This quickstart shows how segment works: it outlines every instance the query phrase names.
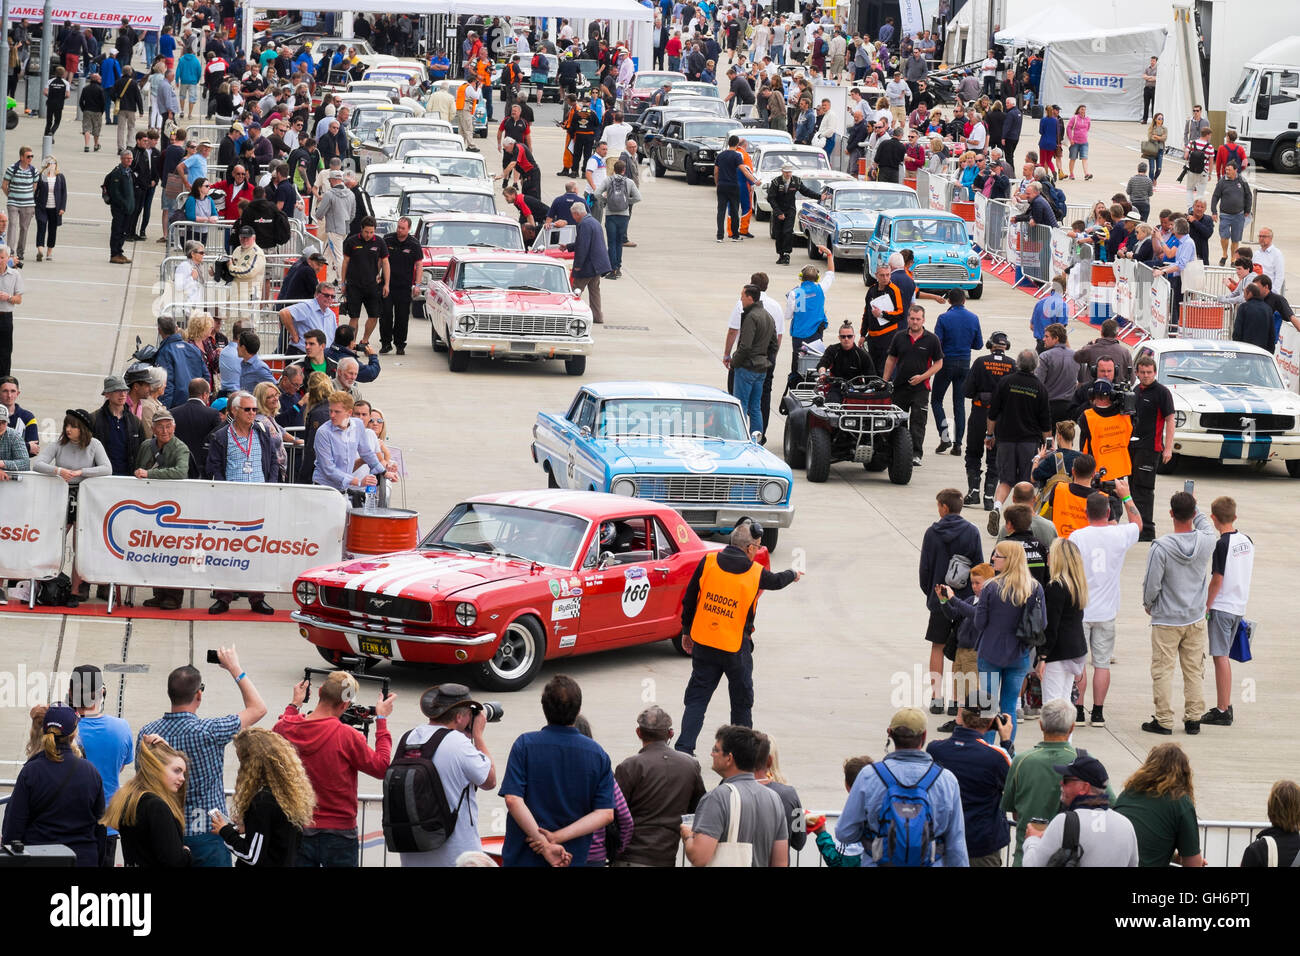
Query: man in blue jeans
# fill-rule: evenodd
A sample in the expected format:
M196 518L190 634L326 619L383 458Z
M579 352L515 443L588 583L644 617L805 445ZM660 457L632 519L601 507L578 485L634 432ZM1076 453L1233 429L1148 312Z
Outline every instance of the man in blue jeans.
M769 355L776 332L774 320L761 301L761 290L755 284L746 284L741 293L741 326L737 343L731 357L731 367L734 373L733 393L739 400L746 414L750 433L763 431L762 395L764 382L771 363Z
M242 698L243 709L237 713L217 718L199 718L196 713L202 703L204 687L200 672L189 665L175 668L168 677L167 689L171 711L142 727L136 741L137 753L140 740L149 735L158 735L172 747L185 753L189 759L186 783L184 844L190 849L193 866L230 867L230 853L221 837L211 832L208 812L214 808L229 817L223 787L224 749L238 732L257 723L267 712L267 707L244 671L233 647L217 649L220 666L234 678Z
M978 316L965 308L966 294L962 289L953 289L946 295L951 307L938 317L935 332L943 351L943 367L935 374L931 399L931 406L940 435L940 441L935 454L947 452L960 457L966 422L964 383L970 368L972 349L982 349L983 339ZM944 409L944 397L951 384L953 391L953 427L950 432Z

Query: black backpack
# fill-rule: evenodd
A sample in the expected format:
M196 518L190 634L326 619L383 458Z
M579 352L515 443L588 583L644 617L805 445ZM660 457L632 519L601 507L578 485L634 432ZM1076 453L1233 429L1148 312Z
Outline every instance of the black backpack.
M439 773L432 760L440 744L453 731L449 728L440 728L417 750L409 750L406 743L410 733L403 735L394 752L394 758L384 775L382 791L383 818L382 823L386 846L390 852L423 852L437 849L445 844L456 827L459 810L469 792L467 786L454 810L449 806Z
M1190 172L1195 174L1199 174L1205 171L1207 163L1205 151L1194 144L1189 150L1187 162L1187 166Z
M1050 867L1080 867L1084 851L1079 843L1080 823L1078 812L1074 810L1068 810L1065 815L1064 830L1061 848L1052 854L1046 865Z
M110 182L115 170L110 170L105 176L101 184L101 198L106 205L111 205L112 201L110 190Z

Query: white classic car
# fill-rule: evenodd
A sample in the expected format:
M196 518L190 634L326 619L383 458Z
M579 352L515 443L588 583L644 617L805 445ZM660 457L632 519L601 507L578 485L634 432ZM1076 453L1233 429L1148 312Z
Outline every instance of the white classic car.
M592 318L590 307L573 292L566 261L525 252L486 251L454 256L448 260L443 278L430 284L424 307L430 320L433 350L446 351L451 372L467 371L471 355L497 359L564 360L567 374L581 375L594 342L591 334Z
M1258 347L1237 341L1190 339L1155 339L1139 344L1134 357L1151 356L1156 360L1158 380L1173 393L1175 413L1174 457L1159 469L1163 474L1175 469L1181 456L1216 459L1225 464L1253 464L1260 468L1272 460L1284 461L1290 477L1300 477L1300 396L1286 389L1272 355Z
M399 197L404 189L437 185L441 179L433 169L397 163L373 163L365 168L360 181L361 188L370 198L376 220L380 223L396 222Z
M795 167L794 174L802 178L831 172L832 168L823 148L793 144L788 139L784 142L760 143L751 150L755 173L759 180L755 187L755 214L760 221L766 221L771 214L771 207L766 195L768 187L772 180L781 175L782 168L787 162ZM751 137L747 134L744 138L748 143Z

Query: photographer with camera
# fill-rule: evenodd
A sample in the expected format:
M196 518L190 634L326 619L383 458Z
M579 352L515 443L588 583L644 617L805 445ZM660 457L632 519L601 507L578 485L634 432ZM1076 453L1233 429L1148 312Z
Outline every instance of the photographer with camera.
M1153 512L1156 471L1160 464L1172 460L1175 429L1175 412L1172 394L1168 388L1156 380L1157 374L1155 359L1147 354L1136 360L1135 369L1138 385L1133 392L1136 402L1136 414L1133 420L1133 434L1129 449L1132 466L1131 482L1134 501L1142 521L1141 541L1152 541L1156 538Z
M173 749L186 755L189 763L184 800L184 843L190 849L194 866L230 867L230 852L220 837L210 832L209 811L215 809L225 814L227 808L223 788L224 749L237 733L259 722L267 714L267 707L240 664L234 646L208 651L208 662L219 665L231 675L240 690L243 707L239 712L216 718L200 718L197 713L203 701L204 685L200 671L189 665L176 668L168 675L167 690L172 709L160 718L143 725L136 738L137 760L141 740L152 734L158 735Z
M1067 538L1077 529L1087 524L1086 502L1089 496L1096 490L1093 486L1096 469L1095 459L1090 454L1078 454L1070 468L1070 481L1054 484L1047 495L1051 506L1052 521L1056 529L1058 537Z
M1117 391L1113 384L1104 380L1097 380L1091 387L1092 406L1083 412L1079 419L1079 446L1081 453L1093 455L1098 474L1106 480L1100 484L1098 489L1109 494L1112 490L1106 485L1120 479L1127 480L1133 469L1128 449L1133 433L1133 417L1127 399L1132 399L1132 393L1125 389L1121 401L1116 401Z
M375 749L370 748L363 733L347 722L360 716L354 702L360 690L356 677L344 671L333 671L320 688L318 705L304 717L299 711L310 695L310 680L305 678L294 686L292 700L273 729L295 746L316 794L316 809L310 827L304 830L296 865L310 867L355 867L359 865L357 779L358 771L381 780L388 766L392 745L387 719L393 710L395 695L381 696L375 708L364 708L366 716L374 716L376 727Z
M1015 751L1011 738L1012 726L1010 716L1002 712L983 716L978 708L963 706L958 712L955 729L950 739L930 741L925 750L938 765L952 773L958 782L965 827L965 838L970 867L999 867L1003 865L1004 848L1010 843L1010 832L1005 812L1001 807L1005 783ZM997 731L998 746L985 745L985 734L991 730Z
M436 848L421 852L399 852L402 867L452 867L462 853L483 851L475 819L478 815L476 795L478 789L494 790L497 780L495 764L483 738L486 724L501 719L500 705L479 703L471 698L469 689L461 684L447 683L426 689L420 700L420 707L429 722L411 730L400 739L394 751L395 761L416 757L431 762L451 816L444 821L445 842ZM388 804L390 793L385 789L385 820L392 818ZM435 796L434 807L440 805Z

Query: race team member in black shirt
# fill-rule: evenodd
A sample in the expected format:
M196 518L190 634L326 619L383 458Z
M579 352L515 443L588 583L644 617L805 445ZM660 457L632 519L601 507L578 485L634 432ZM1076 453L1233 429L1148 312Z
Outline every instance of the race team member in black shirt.
M942 346L937 336L924 328L925 312L922 306L915 304L909 307L906 330L900 330L893 336L883 375L886 381L894 381L893 404L910 412L909 429L912 438L914 467L921 464L928 411L929 379L941 369L943 362Z
M420 284L423 259L422 246L410 232L412 223L409 217L404 216L399 219L396 231L385 236L384 240L388 253L388 268L391 280L389 293L384 297L380 322L381 354L390 353L395 345L398 355L404 355L412 298L412 287Z
M389 296L390 269L387 243L375 234L375 219L367 215L361 220L359 232L349 236L344 242L341 275L345 290L347 315L355 332L359 321L363 304L368 314L363 338L357 345L363 348L369 344L369 337L382 313L382 301Z
M989 353L975 360L967 377L964 391L965 397L973 400L968 423L968 434L975 436L985 434L988 410L1000 379L1013 370L1016 364L1004 354L1010 347L1010 341L1005 332L993 332L986 343ZM980 503L981 456L984 460L983 504L986 511L992 511L997 480L997 472L994 452L979 441L968 441L965 452L968 491L963 502L966 506Z
M838 332L839 343L827 348L818 363L818 369L830 377L847 381L861 376L874 377L877 373L874 363L866 350L856 343L856 336L851 322L845 321ZM841 399L839 386L833 386L828 391L828 399L837 402Z
M1157 371L1154 358L1145 354L1135 362L1137 410L1133 420L1133 434L1129 449L1132 468L1130 482L1132 495L1142 521L1139 541L1155 540L1153 513L1156 468L1162 463L1171 461L1175 429L1175 412L1171 390L1156 380Z

